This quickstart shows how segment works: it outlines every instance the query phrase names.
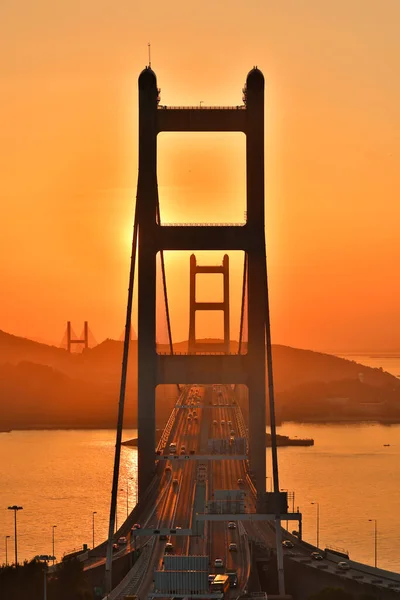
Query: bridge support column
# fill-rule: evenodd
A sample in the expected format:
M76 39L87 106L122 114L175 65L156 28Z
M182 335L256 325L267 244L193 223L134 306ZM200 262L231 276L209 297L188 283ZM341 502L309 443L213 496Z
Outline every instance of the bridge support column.
M266 359L265 336L265 251L264 224L265 220L264 199L264 78L260 71L255 69L248 75L246 92L247 120L246 152L247 170L247 210L248 226L251 232L252 245L248 252L248 344L249 366L249 443L250 465L256 480L258 511L266 510L265 499L266 485Z
M156 252L164 249L188 250L221 250L221 234L231 249L241 249L248 254L248 355L242 381L249 386L250 463L256 477L256 485L260 510L264 506L266 474L266 431L265 305L266 301L265 287L264 182L264 77L256 67L247 76L245 92L245 106L232 109L218 109L202 110L179 108L168 110L158 107L158 91L155 73L147 67L139 76L139 167L138 190L139 256L139 312L138 335L139 495L143 494L151 479L154 467L155 431L155 385L171 380L171 374L156 368L162 363L156 355L155 320L156 274ZM205 230L197 226L161 227L157 220L158 195L156 166L157 152L157 134L162 131L242 131L246 136L246 166L247 223L243 226L235 228L229 234L229 227L210 227ZM229 306L228 257L224 258L223 266L214 267L198 267L193 256L191 262L191 313L189 342L196 353L210 349L196 346L194 310L224 310L224 342L219 349L214 345L213 352L229 352ZM195 303L195 272L218 272L224 275L224 303ZM214 383L226 381L228 371L221 368L225 363L215 356L212 372L200 372L194 381ZM174 369L175 383L181 383L185 374ZM237 357L227 356L232 367ZM170 356L168 360L177 362L181 357ZM201 363L201 357L186 357ZM235 373L231 383L238 382L238 374Z
M139 78L139 170L137 191L139 243L138 345L138 487L139 499L143 496L154 474L155 428L156 350L156 256L157 250L155 236L157 205L158 199L156 161L157 149L157 115L158 94L156 76L149 67L143 71Z
M192 254L190 258L190 296L189 319L189 343L188 341L189 354L194 354L197 352L217 352L230 353L230 314L229 291L229 256L225 254L221 266L201 266L197 265L196 257ZM196 311L200 310L223 310L224 343L200 343L196 342ZM207 274L222 274L223 278L223 302L196 302L196 274L200 273Z

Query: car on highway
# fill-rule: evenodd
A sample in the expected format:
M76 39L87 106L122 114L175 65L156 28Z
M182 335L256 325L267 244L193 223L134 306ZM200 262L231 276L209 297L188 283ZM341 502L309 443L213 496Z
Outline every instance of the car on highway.
M174 478L172 483L173 483L174 486L177 486L179 484L179 480L176 478Z
M208 582L210 586L214 580L216 576L215 574L209 574L208 577Z
M232 436L235 436L235 431L232 429L230 432L231 437Z
M122 537L118 538L118 544L119 546L124 545L128 544L127 543L127 538L124 536L120 536Z
M141 529L141 525L139 523L135 523L132 528L133 530L136 529Z
M315 551L311 553L311 558L314 560L323 560L324 557L318 552Z
M236 529L236 523L232 521L231 520L228 524L228 529Z
M165 468L166 473L167 472L171 472L171 466L167 465Z
M225 426L226 423L225 420L221 420L220 424L222 425L220 426Z
M230 552L237 552L237 544L235 543L230 543L228 548Z
M214 561L214 567L217 568L224 568L224 563L223 559L219 558L216 558Z
M289 540L285 540L282 542L282 546L286 548L293 548L294 546L293 542L292 542Z
M229 419L227 423L228 425L228 426L232 427L232 421L230 420Z
M244 484L244 480L241 478L240 477L237 481L237 485L239 486L243 486Z
M218 424L216 420L213 420L213 425L216 426Z
M172 553L174 552L174 548L172 543L168 542L167 542L165 546L165 553Z
M195 449L190 449L190 453L191 455L195 454Z
M293 536L298 537L299 537L299 532L297 530L293 530L292 533Z
M185 445L181 445L181 452L184 451L182 452L186 452L186 448Z
M350 565L345 561L341 561L337 564L337 568L342 570L346 570L350 569Z
M112 546L113 551L115 551L119 550L119 545L116 543L115 542Z

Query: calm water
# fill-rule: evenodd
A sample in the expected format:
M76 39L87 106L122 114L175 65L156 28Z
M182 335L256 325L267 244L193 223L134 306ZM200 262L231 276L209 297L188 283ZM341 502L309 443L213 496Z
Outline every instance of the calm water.
M364 354L344 353L339 355L343 358L357 362L373 368L380 368L400 378L400 353L376 353Z
M16 431L0 434L0 507L5 507L0 512L0 563L5 562L5 550L4 535L12 535L8 543L9 555L13 560L14 544L13 512L6 510L7 506L15 504L22 505L24 510L18 512L18 558L32 558L35 554L52 554L52 525L57 525L55 532L55 554L57 558L85 543L92 547L92 514L95 510L95 542L99 542L106 537L108 523L115 441L115 432L110 430L81 431ZM126 517L126 485L129 477L129 507L133 508L136 501L137 463L137 451L122 447L121 467L118 515L119 523ZM125 438L133 437L136 431L125 431Z
M373 524L368 519L378 519L378 566L400 572L400 548L397 539L400 528L400 425L303 425L288 423L277 430L281 433L315 439L315 447L279 448L280 487L295 491L295 507L299 506L304 516L303 530L305 539L314 542L316 534L316 506L310 502L320 502L320 546L333 545L348 549L353 559L372 564L374 544ZM18 513L18 535L19 559L52 552L52 525L57 525L55 540L55 553L58 558L84 543L92 544L92 514L95 510L95 543L106 537L109 508L115 434L108 430L90 431L19 431L0 435L0 532L0 564L5 560L5 535L11 535L8 546L9 559L13 557L13 513L6 508L11 504L19 504L25 508ZM126 515L126 484L129 479L129 506L133 506L136 497L137 453L135 449L123 448L122 453L118 516L121 521ZM126 430L124 438L132 437L135 432ZM400 374L400 360L396 367Z

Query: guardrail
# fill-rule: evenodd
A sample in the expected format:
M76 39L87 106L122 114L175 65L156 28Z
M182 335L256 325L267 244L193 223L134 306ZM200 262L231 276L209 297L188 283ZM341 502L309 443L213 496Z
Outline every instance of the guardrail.
M244 105L228 106L205 106L201 105L191 106L176 106L162 105L158 105L158 110L206 110L204 111L211 110L230 110L234 111L239 110L246 110L246 106Z
M147 572L150 560L153 554L155 539L153 539L152 543L147 545L144 549L132 568L116 587L106 596L102 600L116 600L123 599L125 595L137 592L145 573Z
M202 355L230 355L239 356L237 355L243 356L243 354L236 353L230 352L229 353L220 351L196 351L194 352L174 352L173 356ZM158 356L159 355L165 356L164 355L172 356L170 352L157 352Z
M165 448L168 440L178 412L178 408L174 407L167 422L157 446L157 452L162 452Z
M246 222L232 223L192 223L194 222L186 223L171 223L165 222L159 224L163 227L244 227L246 224Z

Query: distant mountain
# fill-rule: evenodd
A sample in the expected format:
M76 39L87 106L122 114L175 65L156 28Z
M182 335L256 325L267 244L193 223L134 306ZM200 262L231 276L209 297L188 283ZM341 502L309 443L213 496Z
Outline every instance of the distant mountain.
M0 429L52 427L115 427L116 420L123 347L123 342L108 339L97 346L80 354L70 354L65 350L16 336L0 331ZM379 369L373 369L332 355L275 345L273 351L275 388L277 395L277 411L281 414L281 408L290 406L293 398L297 398L296 419L301 412L299 407L313 390L326 395L330 391L357 390L357 399L371 397L370 388L378 388L381 395L388 390L400 390L397 378ZM127 382L125 426L135 426L137 421L137 341L132 341ZM160 386L157 390L157 424L161 427L167 418L176 397L176 386ZM174 345L175 352L187 352L187 340ZM344 381L357 382L354 386L344 386ZM232 352L237 351L237 343L232 341ZM160 347L159 351L168 351L167 347ZM360 372L364 385L360 386ZM283 400L279 406L279 397Z

